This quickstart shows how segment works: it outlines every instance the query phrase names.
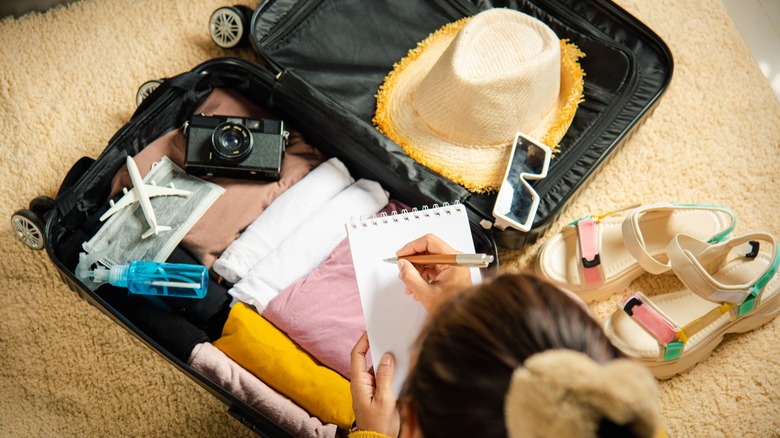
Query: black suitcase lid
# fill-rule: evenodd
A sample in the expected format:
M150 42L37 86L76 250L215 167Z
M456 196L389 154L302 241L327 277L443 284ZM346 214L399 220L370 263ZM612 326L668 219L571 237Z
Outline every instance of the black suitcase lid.
M420 204L457 200L469 206L475 221L491 228L496 194L483 195L472 193L411 159L401 148L374 128L371 122L376 104L374 95L395 63L420 41L443 25L490 7L511 7L536 17L548 24L559 36L576 44L587 56L580 61L585 73L585 100L580 106L545 179L532 183L541 200L531 232L493 228L495 239L502 246L518 248L537 239L551 225L588 179L645 118L663 93L671 78L673 64L671 54L662 40L643 24L608 0L528 0L524 1L410 0L341 0L337 2L318 0L266 0L254 13L250 27L250 40L277 78L274 94L275 103L303 120L313 120L309 130L315 131L344 155L368 156L399 174L398 181L386 181L390 190L412 195L409 184L421 193ZM342 142L345 135L355 141Z

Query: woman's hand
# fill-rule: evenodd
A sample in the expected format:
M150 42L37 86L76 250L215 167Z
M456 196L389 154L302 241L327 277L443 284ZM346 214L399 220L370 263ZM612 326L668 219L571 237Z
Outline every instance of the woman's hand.
M450 294L458 292L472 285L470 270L465 268L442 265L415 265L403 259L398 259L399 277L406 286L406 294L413 295L414 299L420 301L430 314L441 300ZM462 252L455 250L442 240L433 234L427 234L405 245L395 253L397 257L421 254L457 254Z
M369 348L368 333L364 333L357 342L351 353L351 374L350 388L357 429L376 432L393 437L398 436L400 428L400 419L392 389L392 384L394 373L394 360L392 355L388 353L383 356L379 365L374 367L376 370L375 375L366 367L366 355Z

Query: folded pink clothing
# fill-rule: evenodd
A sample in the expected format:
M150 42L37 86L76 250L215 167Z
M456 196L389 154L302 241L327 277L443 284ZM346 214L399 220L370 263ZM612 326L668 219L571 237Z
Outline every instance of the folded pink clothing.
M331 253L327 259L309 275L284 289L281 293L271 300L261 315L285 333L302 348L323 364L347 378L351 378L350 361L350 353L355 344L366 329L348 240L344 239ZM381 212L388 214L408 207L392 199Z
M311 416L304 410L286 397L280 394L238 364L210 343L206 342L195 346L189 359L189 364L193 369L246 403L277 424L292 435L297 437L316 438L333 438L337 431L337 426L332 424L323 424L319 419Z
M257 218L274 199L324 161L325 157L297 132L288 128L290 135L282 161L281 178L277 181L255 181L222 177L202 178L222 186L226 190L187 233L180 243L203 264L210 268L219 255L236 239L243 230ZM214 115L226 115L255 118L275 117L246 99L234 90L214 89L195 114ZM148 173L153 163L166 156L183 169L186 146L186 138L179 129L167 133L150 144L134 157L142 177ZM119 193L123 187L132 187L126 167L121 167L112 181L111 198Z

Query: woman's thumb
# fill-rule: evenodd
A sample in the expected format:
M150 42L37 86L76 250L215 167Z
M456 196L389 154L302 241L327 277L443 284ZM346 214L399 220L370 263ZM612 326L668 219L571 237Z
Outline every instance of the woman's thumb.
M394 371L394 356L390 353L385 353L382 357L379 365L376 369L375 375L376 381L376 397L393 397L392 386Z

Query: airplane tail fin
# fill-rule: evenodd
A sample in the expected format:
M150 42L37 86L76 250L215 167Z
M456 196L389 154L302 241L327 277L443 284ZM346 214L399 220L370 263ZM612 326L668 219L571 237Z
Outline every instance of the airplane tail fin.
M146 239L152 235L156 235L160 232L162 232L171 230L171 227L167 226L165 226L157 225L152 227L148 230L142 235L142 239Z

